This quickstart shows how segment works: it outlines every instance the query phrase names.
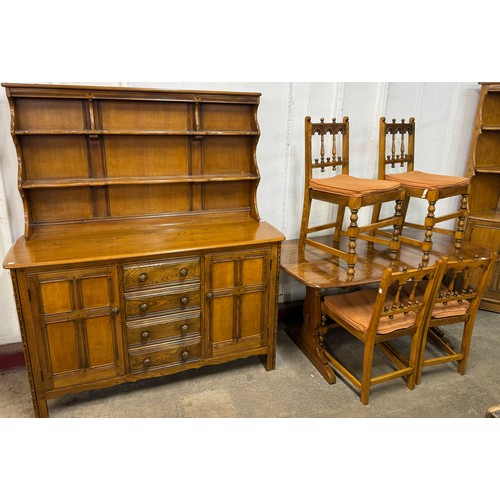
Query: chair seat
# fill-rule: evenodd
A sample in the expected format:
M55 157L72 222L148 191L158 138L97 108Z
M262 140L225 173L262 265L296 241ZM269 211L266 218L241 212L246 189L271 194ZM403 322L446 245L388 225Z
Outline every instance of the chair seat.
M434 190L451 187L468 186L470 182L470 179L466 177L442 175L429 173L418 171L410 171L396 174L386 174L385 178L392 181L399 182L403 188L418 188Z
M457 300L452 299L445 302L435 302L431 316L433 319L441 319L456 316L461 316L467 313L470 305L470 302L464 299L459 303ZM422 287L419 283L414 299L421 301L424 293ZM409 292L407 288L403 287L401 296L401 300L407 300L409 296ZM438 293L442 293L444 297L449 290L445 285L441 285ZM391 288L388 293L392 293Z
M354 197L360 197L372 194L379 194L396 191L401 188L399 181L385 180L377 180L360 178L344 174L340 174L333 177L322 179L312 179L310 182L310 188L319 191L340 195Z
M445 318L456 316L461 316L467 313L470 303L466 300L464 298L460 304L457 300L451 300L446 303L436 303L433 308L432 317L436 319Z
M373 311L375 300L378 293L378 288L372 289L363 289L350 293L328 296L324 297L324 306L328 312L341 318L358 330L366 334ZM400 314L394 315L392 319L388 317L381 317L376 334L387 334L397 330L409 328L415 325L416 313L411 311L406 315ZM388 307L392 306L392 302L388 303Z

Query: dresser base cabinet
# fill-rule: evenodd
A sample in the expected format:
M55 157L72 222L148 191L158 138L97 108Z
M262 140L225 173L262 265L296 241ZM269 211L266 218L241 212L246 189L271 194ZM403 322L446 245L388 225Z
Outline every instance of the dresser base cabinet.
M109 387L114 385L229 361L259 354L267 371L275 368L279 242L264 246L172 258L111 263L105 266L90 266L11 270L22 327L23 346L33 394L36 416L48 416L47 400L79 391ZM140 290L136 290L148 280L151 284ZM182 273L188 276L184 283Z
M18 154L18 186L24 209L25 230L4 258L3 266L11 271L36 416L48 416L47 400L71 393L106 387L258 355L268 371L275 367L279 254L283 235L259 217L256 198L260 176L255 154L260 133L257 118L260 93L223 92L33 84L3 84L11 108L11 134Z

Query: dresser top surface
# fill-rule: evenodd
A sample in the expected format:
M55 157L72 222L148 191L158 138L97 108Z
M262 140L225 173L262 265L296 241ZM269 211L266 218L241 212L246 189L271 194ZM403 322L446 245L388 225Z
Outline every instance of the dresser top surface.
M280 242L285 238L281 233L269 224L263 221L258 222L247 216L236 217L232 216L224 218L185 218L181 221L165 218L152 220L130 221L115 221L103 223L90 223L85 225L69 224L64 227L47 226L46 230L35 233L29 241L24 236L18 239L5 257L3 264L5 268L29 268L56 265L67 265L78 263L160 257L181 253L190 253L209 250L222 250L234 247Z

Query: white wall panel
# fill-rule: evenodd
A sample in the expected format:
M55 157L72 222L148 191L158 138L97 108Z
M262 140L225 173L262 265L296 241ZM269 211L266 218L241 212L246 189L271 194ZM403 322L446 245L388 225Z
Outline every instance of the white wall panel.
M0 264L13 241L23 232L23 221L24 217L22 205L17 187L17 159L15 149L10 134L10 112L5 92L0 91ZM20 340L19 328L10 276L8 271L0 267L0 344L9 344Z
M336 118L340 121L345 114L350 118L350 147L351 173L356 176L376 178L377 172L378 129L379 116L385 115L387 119L416 117L416 168L426 171L456 175L464 175L480 86L474 83L379 83L375 82L353 83L331 82L296 83L282 82L124 82L119 85L173 89L194 89L241 91L254 91L262 93L259 115L261 134L257 149L257 159L261 177L258 193L258 204L261 217L282 231L288 239L298 238L302 211L304 183L304 117L309 114L313 120ZM10 244L23 233L22 205L17 189L17 159L10 135L10 116L3 88L0 95L0 228L2 259ZM7 272L0 269L0 344L20 341L11 287ZM301 300L305 288L282 272L280 290L280 301ZM312 208L311 223L322 223L334 212L333 208L319 202ZM426 203L413 199L411 217L416 220L426 215ZM456 206L456 199L439 203L438 210L453 210ZM368 222L372 210L367 208L360 212L360 223ZM393 207L385 206L383 214L392 212Z
M385 116L388 122L394 118L400 121L402 118L409 119L412 115L414 118L418 111L421 91L423 87L424 83L403 83L396 82L388 84L388 92L385 112L380 116ZM376 119L376 126L378 127L379 118Z

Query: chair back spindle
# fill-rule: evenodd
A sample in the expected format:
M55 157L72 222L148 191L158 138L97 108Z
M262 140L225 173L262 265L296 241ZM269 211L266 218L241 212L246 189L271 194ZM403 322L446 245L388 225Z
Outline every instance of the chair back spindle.
M312 123L310 117L306 117L306 134L308 147L306 147L306 165L309 169L320 168L323 173L326 167L332 167L332 171L337 171L337 167L340 167L340 173L349 174L348 152L349 135L349 128L348 117L344 117L342 123L338 123L334 117L331 123L325 123L325 119L321 118L319 123ZM313 137L318 134L320 140L319 149L315 154L312 154L313 146ZM326 156L326 150L331 150L331 156ZM331 142L331 147L328 146L328 142Z
M379 148L379 178L383 179L388 165L393 170L398 165L408 171L414 171L414 147L415 121L412 116L407 124L403 118L400 123L393 119L391 123L387 123L384 116L380 120L379 134L380 132L380 144L385 144L386 148ZM389 149L391 154L385 154Z

